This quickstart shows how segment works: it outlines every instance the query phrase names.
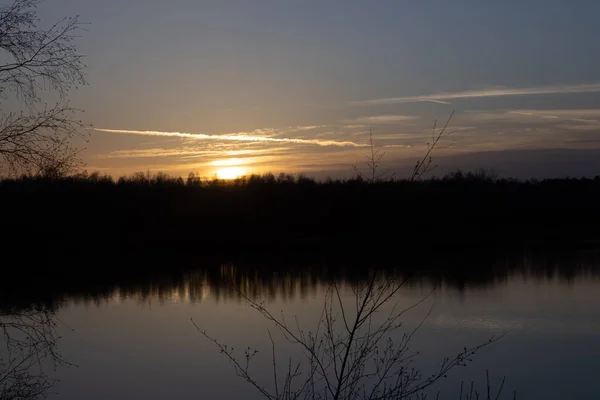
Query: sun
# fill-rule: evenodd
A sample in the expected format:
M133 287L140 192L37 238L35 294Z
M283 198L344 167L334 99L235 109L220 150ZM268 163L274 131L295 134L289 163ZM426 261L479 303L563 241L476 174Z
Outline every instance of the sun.
M242 167L228 167L226 168L217 169L216 174L218 178L219 179L228 180L235 179L242 176L246 174L246 169Z

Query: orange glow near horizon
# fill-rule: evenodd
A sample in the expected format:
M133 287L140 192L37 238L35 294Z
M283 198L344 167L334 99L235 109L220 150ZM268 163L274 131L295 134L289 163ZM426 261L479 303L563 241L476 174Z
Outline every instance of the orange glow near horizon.
M228 180L235 179L248 174L248 170L246 168L242 167L228 167L226 168L222 168L217 170L216 173L218 179Z
M238 158L230 158L226 159L216 160L209 163L209 165L216 166L234 166L241 165L247 162L247 160Z

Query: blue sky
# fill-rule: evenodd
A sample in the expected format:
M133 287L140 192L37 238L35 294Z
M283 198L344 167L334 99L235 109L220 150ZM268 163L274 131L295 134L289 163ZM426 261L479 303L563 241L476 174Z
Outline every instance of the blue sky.
M436 154L438 163L446 169L484 167L496 169L499 173L525 176L596 174L600 167L594 156L574 170L573 154L592 154L600 145L600 28L600 2L594 1L397 1L251 1L45 0L39 12L44 24L78 13L89 25L77 44L87 57L89 85L72 94L72 104L85 110L84 119L95 127L85 153L88 168L118 175L147 170L183 175L193 171L208 176L230 166L246 172L305 172L310 175L352 176L352 165L363 163L362 153L371 126L377 144L386 150L385 166L401 174L423 153L435 119L443 120L456 110L451 126L457 130L448 140L453 146Z

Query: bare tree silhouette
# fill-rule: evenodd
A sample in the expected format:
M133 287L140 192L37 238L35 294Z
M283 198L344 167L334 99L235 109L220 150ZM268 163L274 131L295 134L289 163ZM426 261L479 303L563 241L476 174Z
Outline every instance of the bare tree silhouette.
M75 118L78 110L70 106L66 96L70 90L86 84L84 73L85 66L75 44L76 34L83 29L78 16L64 18L47 29L38 27L37 7L42 0L14 0L11 5L0 8L0 53L4 62L0 66L0 157L10 172L27 172L51 176L72 171L81 165L71 141L76 136L87 138L88 134L82 121ZM40 96L40 92L50 91L58 95L58 100L52 105L48 105Z
M52 368L68 363L61 357L57 350L57 336L54 312L44 307L33 307L28 309L10 310L0 310L0 334L3 340L0 344L0 400L22 400L40 398L57 382L49 376L46 369L50 366Z
M437 168L433 163L432 152L436 149L442 149L450 147L451 143L442 147L439 142L456 131L447 129L455 112L452 112L441 129L437 129L437 119L434 123L431 140L427 144L427 150L421 159L418 160L413 168L410 181L420 180L426 174ZM383 151L376 149L373 138L372 129L369 127L369 153L362 155L367 159L366 170L368 172L363 172L357 165L353 165L352 167L358 178L370 183L376 183L390 173L389 169L382 171L380 170L382 158L386 155Z
M379 170L382 158L385 156L385 152L380 150L376 150L373 139L372 130L373 129L369 128L369 147L370 151L369 154L363 154L367 159L367 173L364 173L359 169L357 165L353 165L352 167L357 176L362 179L370 183L375 183L381 179L389 173L389 169L381 172Z
M304 358L300 360L289 359L283 366L277 364L276 343L270 330L268 334L271 344L272 362L272 382L267 384L258 381L251 370L252 360L259 351L248 347L239 358L232 348L211 336L192 321L201 334L215 344L220 351L232 364L237 375L255 388L265 398L270 400L289 399L369 399L373 400L404 399L426 399L426 391L455 368L466 365L479 350L499 339L494 337L471 348L465 347L454 355L443 359L435 373L426 376L412 363L419 354L410 348L412 339L429 315L428 312L418 325L404 333L397 332L405 327L401 320L405 313L424 302L428 296L413 304L403 306L397 295L408 280L372 273L366 282L357 282L352 285L353 299L347 303L343 301L340 287L333 282L326 293L320 317L314 330L305 330L296 317L273 314L264 303L257 301L242 293L243 298L281 333L286 340L298 346Z
M437 168L437 164L433 164L432 153L436 148L441 149L450 147L451 145L440 146L439 141L444 138L445 138L455 132L454 130L448 130L449 125L454 114L454 110L450 115L441 129L437 129L437 119L434 123L432 134L431 141L427 143L427 150L421 159L416 162L410 180L413 181L421 179L425 174L432 171Z

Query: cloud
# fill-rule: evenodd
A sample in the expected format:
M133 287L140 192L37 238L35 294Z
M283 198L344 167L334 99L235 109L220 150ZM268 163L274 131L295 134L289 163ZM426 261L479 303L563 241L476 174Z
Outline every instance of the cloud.
M350 129L361 129L366 127L366 125L360 124L353 124L351 125L347 125L343 126L343 128Z
M427 100L422 100L425 102L429 102L441 104L453 104L449 101L445 101L439 100L429 99Z
M466 114L468 119L474 117L483 122L489 122L495 120L504 120L508 122L518 123L524 126L526 123L530 125L538 125L540 121L544 121L545 126L554 126L555 131L560 132L561 130L576 131L597 131L600 127L600 109L526 109L522 110L505 111L500 113Z
M483 112L479 111L462 113L457 118L464 121L480 123L498 122L503 121L524 124L538 124L541 122L548 123L557 122L555 123L570 122L578 124L595 124L600 123L600 109L520 109L516 110L501 110L490 112Z
M255 157L235 158L222 158L216 159L205 163L197 164L195 166L201 167L205 166L216 167L243 166L254 166L267 164L279 161L281 161L281 157L277 156L253 156Z
M223 154L223 151L213 150L207 150L183 148L166 149L164 148L149 148L151 149L131 150L118 150L98 156L101 158L140 158L163 157L186 156L209 156L219 154Z
M427 95L374 99L363 101L355 101L348 103L355 105L380 105L406 103L429 102L442 102L450 100L478 98L492 97L513 96L552 94L586 93L587 92L600 92L600 83L592 83L590 84L566 85L558 85L542 87L516 88L492 88L480 90L475 90L455 92L445 92Z
M98 128L93 128L97 131L124 134L169 137L177 137L186 139L203 140L235 141L244 142L257 142L288 143L309 145L347 147L365 147L369 145L363 144L350 141L340 141L313 139L281 138L265 136L248 135L244 133L219 135L199 134L179 132L144 131Z
M534 116L545 118L551 118L574 119L583 122L591 121L596 122L596 120L591 120L588 118L600 118L600 109L526 109L522 110L515 110L509 112L516 114Z
M404 122L413 121L421 118L417 116L403 115L380 115L378 116L369 116L359 117L355 119L346 121L348 123L362 124L360 125L348 125L346 126L358 127L371 124L390 124Z
M259 128L249 132L241 132L229 133L226 135L233 136L246 136L250 135L251 136L270 137L274 137L279 135L280 133L281 132L276 129L272 128Z
M581 125L568 125L564 127L568 130L577 131L593 131L597 132L600 131L600 123L596 123L592 124L593 123L586 122L585 124Z
M328 125L313 125L309 126L301 126L289 127L288 130L291 131L305 131L328 127Z
M118 150L105 154L99 155L99 158L111 159L128 158L142 158L165 157L180 157L183 159L210 157L236 156L245 155L250 157L262 154L278 154L285 153L291 149L283 147L264 149L227 150L219 149L212 149L189 147L171 149L157 148L125 150Z
M315 169L322 170L343 170L352 171L351 165L356 164L357 160L362 161L362 156L356 151L354 152L332 152L325 157L321 154L316 152L302 152L277 155L262 155L255 157L228 158L223 155L217 156L213 159L190 163L186 162L159 166L156 170L180 171L184 173L197 170L202 174L209 176L213 174L216 168L224 168L240 166L246 169L248 174L255 173L271 172L275 173L284 172L288 173L307 172ZM307 168L306 165L311 165L311 168Z

